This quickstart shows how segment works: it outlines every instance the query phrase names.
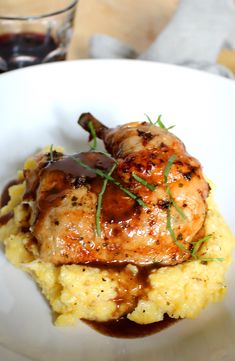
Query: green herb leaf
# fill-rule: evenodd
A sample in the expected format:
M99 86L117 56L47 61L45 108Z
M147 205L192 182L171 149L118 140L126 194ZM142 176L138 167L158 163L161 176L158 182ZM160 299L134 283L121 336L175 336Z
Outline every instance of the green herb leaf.
M223 261L224 259L225 258L220 258L202 257L198 256L197 253L201 245L209 240L212 236L212 234L210 234L195 242L192 242L192 243L194 246L192 250L191 251L191 255L194 259L202 262L217 261Z
M132 173L132 177L147 188L153 191L156 189L156 185L155 187L154 185L149 183L144 179L143 179L133 172Z
M175 126L176 125L173 125L169 127L168 126L167 130L173 129Z
M211 234L210 234L206 236L201 239L197 240L199 241L193 242L194 247L193 245L193 248L191 252L191 255L194 257L196 254L201 245L202 244L208 241L212 236Z
M212 258L214 257L210 258L202 258L201 257L197 258L199 261L204 262L219 261L221 262L224 261L224 258Z
M164 129L169 130L175 127L175 125L173 125L167 128L163 123L161 119L162 115L160 114L155 122L152 121L150 117L146 114L145 115L147 118L150 124L154 125L158 125L160 128Z
M167 129L161 120L162 115L160 114L158 117L157 121L154 123L157 124L160 128L164 129Z
M106 173L100 170L101 169L96 169L89 166L84 163L79 159L72 156L71 157L72 159L81 166L86 169L102 177L103 178L105 178L110 181L117 186L124 192L130 196L133 199L140 205L143 207L148 207L143 201L143 200L127 189L123 186L122 186L120 182L117 181L112 177Z
M183 219L187 218L183 211L177 204L174 200L171 193L168 183L168 178L170 171L172 165L176 159L176 155L172 155L168 160L167 164L164 170L164 185L166 186L166 190L172 204ZM197 257L197 252L202 244L208 241L212 236L211 234L210 234L195 242L193 242L193 248L191 252L190 253L193 258L202 262L213 261L222 261L225 259L221 258L202 258L198 256ZM183 251L190 252L179 242L178 242L177 238L171 224L171 217L170 208L168 208L167 213L167 228L172 238L177 246Z
M171 127L166 127L163 123L161 119L162 115L159 115L157 120L155 124L157 124L160 128L164 129L169 130L175 127L175 125L169 126Z
M147 118L150 124L155 125L155 124L147 114L144 115L147 117Z
M54 161L53 152L53 144L51 144L50 147L50 162L53 162Z
M108 179L105 179L103 183L102 189L101 190L98 195L97 203L96 216L96 227L97 235L100 236L101 236L101 229L100 220L101 212L102 202L102 198L106 189L108 181ZM115 163L107 174L110 176L112 176L111 175L115 169L117 165Z
M186 251L185 247L179 242L178 241L175 233L172 227L171 222L171 215L170 208L168 208L167 211L167 229L169 232L171 236L174 241L175 244L184 252Z
M164 184L171 203L175 208L178 213L180 214L183 219L186 219L187 218L184 212L183 211L177 204L173 198L168 182L168 177L172 166L177 157L175 156L177 155L172 155L168 160L168 161L164 170ZM178 241L174 231L171 225L171 219L170 206L167 211L167 228L170 233L172 238L177 246L183 251L186 251L185 247L179 242Z
M186 220L187 218L186 214L183 212L182 208L178 206L178 205L172 197L171 195L171 201L173 205L176 210L180 215L183 220Z
M171 155L167 162L166 166L164 170L164 185L167 186L168 184L168 177L172 166L177 157L176 156L174 153L173 155Z
M175 156L177 155L172 155L168 160L168 161L164 170L164 184L166 188L166 190L171 202L175 208L182 218L183 219L185 220L187 217L183 211L181 207L178 206L173 197L168 183L168 177L172 166L177 157Z
M89 121L88 123L88 127L92 136L93 144L92 143L91 148L92 150L96 150L97 146L97 138L94 126L93 125L92 121Z

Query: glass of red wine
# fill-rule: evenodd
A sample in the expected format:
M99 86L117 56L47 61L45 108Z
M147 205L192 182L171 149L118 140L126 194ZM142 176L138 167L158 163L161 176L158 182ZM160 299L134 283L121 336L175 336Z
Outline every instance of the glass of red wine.
M65 60L72 33L73 23L76 7L78 0L14 0L0 0L0 74L10 70L18 69L27 66L56 61Z

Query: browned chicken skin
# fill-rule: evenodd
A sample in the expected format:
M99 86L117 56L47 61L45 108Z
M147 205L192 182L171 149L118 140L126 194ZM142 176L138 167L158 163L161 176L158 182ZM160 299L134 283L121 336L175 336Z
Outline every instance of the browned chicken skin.
M38 212L35 223L32 227L32 232L38 243L40 256L43 260L58 264L106 264L110 265L130 263L140 266L153 265L165 266L178 264L190 258L190 251L193 241L203 234L203 227L207 209L206 199L208 195L209 187L203 176L200 164L196 159L188 155L182 142L170 132L148 123L131 123L110 130L87 112L80 117L79 123L84 129L89 130L88 123L92 123L98 137L103 140L106 148L114 159L101 153L92 151L71 156L65 156L55 153L53 161L46 159L40 161L38 169L26 173L27 186L27 197L35 193ZM137 201L131 198L116 185L109 181L103 196L100 221L101 235L97 234L96 214L97 206L97 198L105 180L77 162L81 162L94 169L108 173L116 160L117 165L111 177L144 202L141 206ZM134 178L133 173L155 187L152 191ZM169 170L167 181L164 176L169 160L174 154L175 158ZM174 206L173 202L180 208L182 213Z

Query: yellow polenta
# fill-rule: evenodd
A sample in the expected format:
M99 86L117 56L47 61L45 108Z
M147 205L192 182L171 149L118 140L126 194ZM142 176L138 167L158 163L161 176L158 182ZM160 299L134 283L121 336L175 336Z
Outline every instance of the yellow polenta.
M120 274L110 273L109 269L102 269L79 265L70 265L56 266L39 260L26 250L24 246L29 234L20 232L21 226L25 216L23 207L21 203L25 188L25 183L10 187L10 200L7 206L1 208L1 216L13 210L15 216L5 225L0 228L0 239L4 242L6 255L12 264L30 273L39 285L50 304L56 316L56 325L64 326L76 323L79 318L101 321L105 321L114 318L116 306L115 298L118 291ZM226 291L225 274L232 257L232 251L234 244L234 238L217 209L211 195L208 200L209 209L205 223L206 233L213 235L200 249L199 255L204 258L223 259L204 262L197 260L186 262L176 266L153 269L149 275L149 290L143 299L139 299L137 306L127 317L131 320L141 324L146 324L162 320L165 313L174 318L194 318L210 302L216 302L222 299ZM34 160L27 160L25 167L29 168L34 167ZM136 267L129 265L129 272L137 272ZM130 291L134 297L136 291L133 287ZM22 173L18 172L18 178L22 179ZM126 305L122 304L118 306L124 309Z

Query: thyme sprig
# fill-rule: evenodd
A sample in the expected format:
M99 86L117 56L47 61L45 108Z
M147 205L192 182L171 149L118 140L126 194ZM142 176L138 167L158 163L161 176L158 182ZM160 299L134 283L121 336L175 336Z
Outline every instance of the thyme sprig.
M95 129L93 125L92 121L89 121L88 123L88 127L91 135L92 137L93 144L90 145L90 147L92 150L96 150L97 146L97 137Z
M156 188L156 186L147 182L146 180L140 177L136 174L133 171L132 173L132 177L137 181L143 185L150 190L154 191Z
M98 195L97 203L96 214L96 227L97 235L100 236L101 236L101 228L100 221L101 213L102 203L102 199L108 183L108 179L106 178L105 177L102 188ZM115 169L117 165L115 163L107 174L108 176L112 176L111 175Z
M93 173L98 175L110 181L117 186L125 193L137 202L140 206L144 207L148 207L144 202L143 200L133 193L131 192L127 189L119 182L116 180L110 175L103 171L99 169L93 168L89 166L84 163L79 159L72 156L71 157L72 159L81 166L86 169L92 172Z
M152 121L150 117L146 114L144 115L146 116L148 120L151 125L158 125L160 128L164 129L169 130L175 127L175 125L169 126L171 127L166 127L162 121L161 119L162 115L160 114L155 122Z

